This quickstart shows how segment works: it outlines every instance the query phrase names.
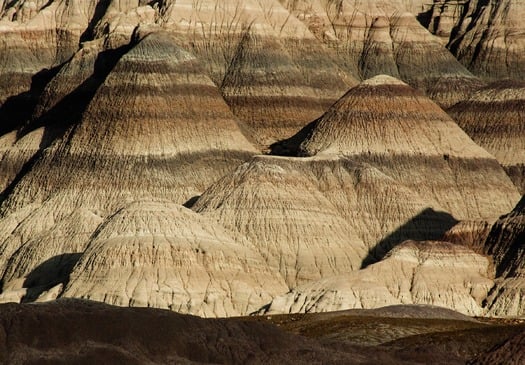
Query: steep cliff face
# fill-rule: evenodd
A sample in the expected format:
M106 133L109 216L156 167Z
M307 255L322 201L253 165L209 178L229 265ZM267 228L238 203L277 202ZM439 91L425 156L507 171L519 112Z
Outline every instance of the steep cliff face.
M482 302L493 285L492 274L489 259L463 247L443 242L422 242L408 241L393 249L382 261L357 272L323 279L297 287L289 293L273 300L266 313L322 312L356 308L372 308L396 304L429 304L452 308L467 315L480 315L484 313Z
M434 2L433 19L428 28L444 38L449 37L448 47L461 63L475 74L489 80L509 78L522 81L525 76L524 61L525 39L522 20L525 14L525 3L520 0L488 1L479 0L461 1L444 1Z
M286 287L279 273L271 269L250 243L242 239L237 240L219 225L183 207L172 204L141 201L122 208L104 222L90 240L87 248L72 271L68 283L61 296L95 300L117 305L163 308L206 317L217 317L246 315L259 308L275 295L286 291Z
M161 198L183 203L255 153L255 148L245 139L214 84L203 72L194 57L181 49L166 34L151 34L141 41L122 57L97 91L79 123L68 128L58 140L38 155L2 203L1 268L6 268L12 255L32 239L45 231L59 229L58 223L79 208L87 209L104 218L124 203L140 198ZM85 236L76 236L58 249L52 249L36 255L36 250L26 250L28 265L24 275L46 260L63 253L78 252L74 247L83 247Z
M478 144L495 156L522 194L525 193L525 142L525 93L525 82L511 81L502 81L491 85L475 93L467 100L459 103L447 111L463 130Z
M504 214L519 200L518 192L495 159L471 140L444 111L422 94L400 81L388 76L379 75L351 89L319 119L310 125L310 130L299 145L299 155L342 155L371 165L413 191L417 191L422 198L438 202L441 207L459 219L488 218Z

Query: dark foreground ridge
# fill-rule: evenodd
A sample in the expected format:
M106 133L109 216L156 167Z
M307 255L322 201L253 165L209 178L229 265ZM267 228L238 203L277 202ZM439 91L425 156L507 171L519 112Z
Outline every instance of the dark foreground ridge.
M428 318L392 318L392 311L405 311L400 307L391 307L383 317L379 311L363 311L362 315L345 313L218 319L205 319L158 309L113 307L105 304L70 299L40 304L0 304L0 364L192 364L196 363L233 364L400 364L463 364L473 358L482 359L485 353L524 331L524 325L502 325L488 324L449 315L443 317L430 314Z

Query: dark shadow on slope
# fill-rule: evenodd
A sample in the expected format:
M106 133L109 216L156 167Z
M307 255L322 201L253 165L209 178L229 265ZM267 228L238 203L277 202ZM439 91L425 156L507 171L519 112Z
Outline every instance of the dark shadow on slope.
M421 25L425 28L428 29L429 26L432 19L432 17L434 9L432 8L431 8L425 12L418 13L418 14L416 17L416 18ZM435 28L433 31L435 32Z
M200 195L196 195L187 200L186 202L182 204L183 206L189 209L191 209L198 200L200 197Z
M513 210L513 211L511 212L521 214L519 213L525 214L525 194L524 194Z
M23 284L23 287L27 288L27 292L21 301L26 303L35 301L42 293L61 283L65 286L69 280L69 276L72 270L82 255L82 253L67 253L65 254L57 255L45 261L35 268L27 277Z
M87 41L94 39L94 30L96 26L105 14L108 8L111 3L111 0L98 0L93 16L88 25L88 26L81 36L80 41L81 43Z
M396 246L407 240L414 240L418 241L429 240L441 240L444 234L458 222L453 216L445 212L436 211L430 208L427 208L417 215L405 223L376 244L369 252L366 258L363 260L361 268L363 269L369 265L379 261L384 258L389 251Z
M37 153L29 159L22 167L20 171L6 188L2 191L0 191L0 209L1 207L3 202L7 197L13 190L20 180L32 167L34 165L40 154L38 153ZM1 213L1 208L0 211Z
M466 29L462 30L463 22L461 22L456 26L452 29L449 44L448 42L447 47L451 52L451 53L458 57L459 47L465 35L475 27L480 18L489 2L489 0L480 0L476 3L476 8L473 12L471 17L472 19L466 27ZM464 7L463 12L459 18L464 19L470 10L468 8L472 4L467 4L469 5ZM483 37L487 36L483 33ZM481 40L478 44L478 47L481 42ZM459 34L461 29L461 35Z
M302 142L310 138L318 123L319 119L309 123L293 136L289 138L284 140L278 141L270 145L270 150L269 154L272 155L282 156L299 157L304 156L300 148Z
M62 65L61 65L48 69L44 69L32 76L30 89L29 90L14 96L9 97L0 107L0 136L17 129L23 126L31 117L40 97L46 86L59 71Z

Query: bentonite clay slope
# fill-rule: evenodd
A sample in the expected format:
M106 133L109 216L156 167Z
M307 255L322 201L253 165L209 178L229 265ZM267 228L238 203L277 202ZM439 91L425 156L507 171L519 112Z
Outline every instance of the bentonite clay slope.
M511 81L503 81L488 86L472 95L468 100L459 103L446 111L458 124L477 144L484 148L496 157L512 180L522 193L525 193L525 82Z
M79 208L51 227L31 236L31 238L10 257L2 277L2 294L0 294L0 301L4 302L9 301L34 301L40 297L44 298L49 293L45 293L51 288L61 284L67 280L72 268L76 263L84 249L92 234L103 221L101 217L86 209Z
M485 1L481 0L470 0L464 7L455 27L457 31L452 33L448 47L456 56L459 61L475 74L488 79L500 79L509 78L519 80L523 80L525 76L525 30L523 22L525 15L525 2L520 0ZM445 1L445 7L451 2L450 6L454 6L455 1Z
M494 263L496 267L496 273L499 278L496 286L491 292L488 301L489 314L496 316L516 316L525 317L525 308L523 304L525 296L525 252L524 248L525 232L525 195L520 202L511 213L503 217L494 224L485 242L485 251L494 258Z
M108 215L127 202L142 198L160 198L182 203L231 170L256 151L242 135L228 108L211 80L203 74L195 58L178 47L169 36L151 33L122 57L100 87L82 117L80 124L71 127L51 146L43 151L2 203L1 244L0 268L4 270L11 255L40 232L46 230L78 208L88 209L103 217ZM28 269L38 266L43 258L39 256ZM85 242L70 243L72 247ZM64 247L64 253L70 252Z
M314 37L304 24L291 15L277 0L264 0L228 1L206 0L199 1L184 0L180 1L164 1L160 8L160 25L177 35L181 42L194 51L204 63L214 82L220 86L223 95L237 117L247 125L251 137L263 148L274 142L291 136L304 126L310 118L321 115L330 104L342 95L348 86L356 84L355 76L340 69L333 60L334 54Z
M473 76L465 67L461 65L439 40L418 23L414 15L405 11L424 7L417 4L400 1L394 2L356 1L347 0L339 1L320 0L308 1L280 1L299 19L303 21L317 38L337 53L340 67L365 79L381 74L386 74L402 79L414 87L426 92L441 105L449 106L462 99L472 91L481 86L482 82Z
M459 219L494 217L508 212L519 199L519 193L493 156L474 143L448 115L429 99L403 82L389 76L381 75L368 80L351 89L320 118L311 124L305 138L299 147L299 155L341 155L370 164L427 200L435 200L443 209Z
M218 221L228 228L250 238L274 270L279 270L291 287L306 281L355 270L381 257L394 245L408 239L437 239L457 222L450 215L430 209L429 205L438 206L438 203L422 200L418 194L406 188L369 165L361 165L344 158L298 158L257 156L210 187L196 202L192 209Z
M219 317L239 315L246 315L256 310L277 294L285 292L287 288L278 272L272 271L252 244L243 239L235 240L232 235L215 223L181 206L167 203L157 203L140 201L123 208L106 220L97 230L70 276L69 282L61 296L95 300L122 306L136 306L162 308L207 317Z
M230 229L238 232L253 242L272 269L281 273L291 288L301 283L327 276L359 269L368 252L368 248L358 236L354 229L339 215L336 208L319 190L315 182L306 172L310 165L299 161L295 164L287 158L267 157L260 156L241 166L232 174L226 176L208 189L199 199L193 207L195 211L211 217Z
M323 279L297 287L289 293L273 300L265 313L321 312L357 308L372 308L395 304L430 304L450 308L468 315L482 315L484 312L481 305L493 283L493 274L489 259L463 247L444 242L430 241L423 242L407 241L392 250L383 260L362 270L335 277Z

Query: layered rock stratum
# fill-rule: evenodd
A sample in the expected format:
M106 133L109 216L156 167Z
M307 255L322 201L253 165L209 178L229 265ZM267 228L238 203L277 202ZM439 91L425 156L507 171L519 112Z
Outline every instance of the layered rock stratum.
M448 39L448 47L461 63L475 74L490 80L509 78L519 80L523 80L525 73L523 66L525 45L525 34L522 20L525 13L525 3L520 0L486 1L476 0L463 1L449 0L434 1L429 29Z
M47 231L59 230L59 223L81 207L105 218L126 202L141 198L160 198L183 203L256 152L255 148L247 141L215 85L203 72L195 57L178 47L169 35L157 33L148 35L121 57L95 94L79 122L62 130L61 135L54 143L40 153L23 172L2 203L1 266L5 269L12 255L33 238ZM39 240L41 247L47 252L26 256L26 270L21 275L25 276L44 261L60 254L82 252L87 241L73 236L57 250L53 243ZM81 222L70 221L73 227Z
M427 93L442 105L450 106L483 84L452 56L439 39L432 35L419 24L415 15L425 10L425 3L420 1L397 1L393 2L312 0L314 1L283 1L286 7L299 19L305 23L316 37L330 48L335 50L342 68L365 79L381 74L385 74L398 78Z
M525 82L511 81L501 81L482 89L474 94L467 100L459 103L446 111L468 135L479 145L495 156L523 195L525 191Z
M0 45L0 98L2 122L0 126L0 131L4 132L24 122L36 101L35 97L60 65L69 59L76 51L80 40L95 12L96 2L90 1L54 1L48 2L40 1L13 1L0 3L0 32L2 41Z
M413 191L426 200L435 202L436 208L440 207L458 219L479 218L489 218L508 212L519 198L519 194L494 157L474 143L445 112L429 99L403 82L386 75L379 75L351 89L320 118L309 125L306 131L289 141L298 146L298 155L341 155L371 165Z

